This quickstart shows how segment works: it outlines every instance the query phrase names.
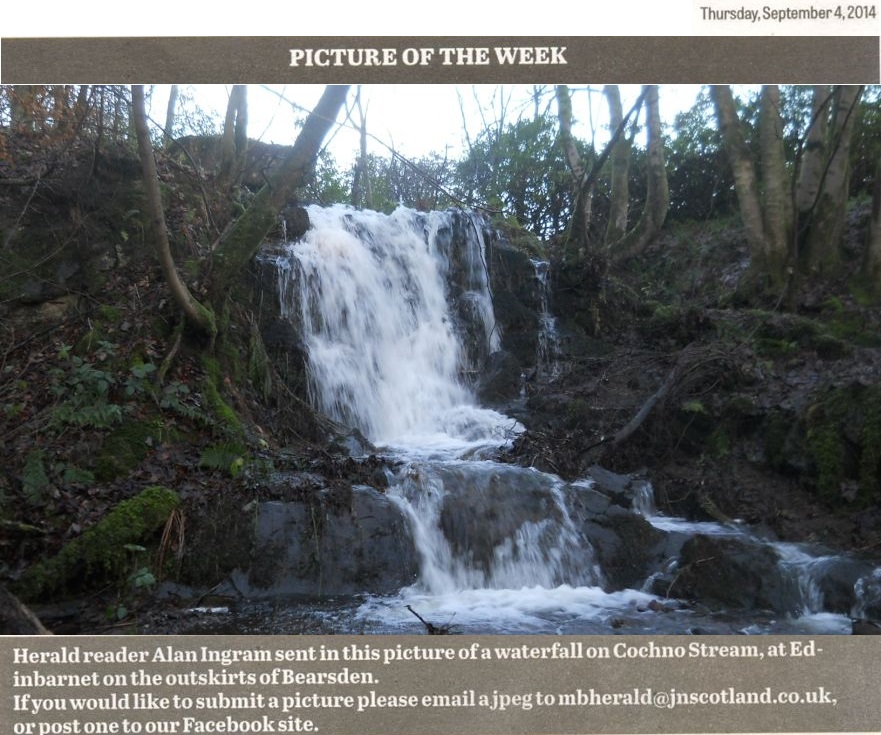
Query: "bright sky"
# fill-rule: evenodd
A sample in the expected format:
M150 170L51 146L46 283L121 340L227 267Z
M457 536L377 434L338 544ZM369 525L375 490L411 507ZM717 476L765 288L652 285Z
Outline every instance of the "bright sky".
M484 127L479 107L489 122L496 120L500 109L500 98L507 100L506 119L512 123L521 116L532 117L533 109L530 86L463 85L365 85L362 89L362 106L367 110L367 128L372 137L368 144L370 153L385 155L390 147L405 155L416 157L433 152L458 156L464 148L463 118L459 100L461 96L470 135L475 136ZM291 101L308 110L314 105L324 88L320 85L300 85L263 87L253 84L249 89L249 136L271 142L291 144L296 136L295 119L305 113L293 109ZM574 113L580 124L577 134L588 141L593 134L600 145L608 139L606 106L601 84L592 86L597 92L589 96L581 87L572 87ZM662 85L660 93L661 114L664 122L670 123L677 112L691 106L700 90L700 85ZM219 122L223 119L229 87L221 85L203 85L189 88L205 112L213 112ZM358 134L350 123L339 129L329 147L339 163L352 160L359 146ZM169 86L156 87L151 103L151 116L161 122L164 118L169 92ZM625 113L639 94L639 85L621 85ZM547 87L542 104L555 112L552 88Z

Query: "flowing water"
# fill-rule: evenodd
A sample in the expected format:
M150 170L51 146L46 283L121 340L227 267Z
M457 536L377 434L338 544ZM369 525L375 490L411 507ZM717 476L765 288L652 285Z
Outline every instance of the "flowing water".
M789 613L714 613L660 598L652 592L654 580L677 573L675 553L633 588L610 591L587 529L585 503L594 483L588 478L572 484L539 471L494 461L524 428L502 413L478 406L470 383L482 360L505 342L495 323L481 227L470 215L459 213L419 213L401 208L389 215L338 208L308 210L313 227L278 263L283 313L300 323L308 357L310 397L316 407L341 423L358 430L400 467L390 479L387 493L407 520L420 558L419 581L395 594L311 608L325 627L339 631L412 632L422 630L413 610L434 623L465 632L627 633L744 632L849 632L848 616L826 612L818 581L836 559L800 546L775 544L781 574L790 582L792 604ZM669 538L703 535L738 538L750 535L744 527L667 518L656 512L649 482L635 483L632 510ZM544 297L540 318L543 329L537 368L552 379L557 371L556 325ZM878 594L879 580L861 579L866 595ZM538 287L546 285L546 265L536 264Z

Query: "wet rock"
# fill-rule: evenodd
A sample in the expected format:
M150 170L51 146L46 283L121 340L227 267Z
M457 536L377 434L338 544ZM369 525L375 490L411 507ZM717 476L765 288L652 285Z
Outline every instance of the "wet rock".
M823 609L830 612L842 614L850 614L858 602L856 586L860 580L871 574L872 566L865 562L847 557L846 556L820 558L815 564L814 577L823 602ZM881 614L881 607L876 611Z
M439 521L442 532L456 555L467 555L471 564L486 573L490 572L495 560L496 548L515 536L525 523L539 524L548 519L559 523L562 517L547 476L529 472L517 467L495 466L491 472L476 472L452 467L435 469L448 492L443 500Z
M477 395L482 404L496 406L504 404L518 397L521 388L522 376L522 369L520 364L513 354L507 351L498 351L491 354L477 387Z
M248 598L287 596L317 597L366 593L387 594L413 583L419 570L416 552L405 521L399 510L386 496L367 486L354 486L347 498L324 491L311 501L293 502L272 501L260 503L256 511L254 544L251 565L233 572L232 583L238 592Z
M596 550L605 578L605 588L610 591L641 586L646 577L663 562L664 534L655 529L643 517L613 506L608 514L599 515L584 524L584 531Z
M779 555L772 547L746 537L721 537L698 535L683 543L679 562L678 573L673 581L671 595L682 598L696 598L712 608L772 610L781 613L792 613L797 611L799 600L781 572Z

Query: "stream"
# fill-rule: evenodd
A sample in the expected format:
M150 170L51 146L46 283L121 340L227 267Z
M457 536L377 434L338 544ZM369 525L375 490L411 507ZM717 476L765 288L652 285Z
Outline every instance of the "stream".
M423 619L452 633L607 634L850 633L851 621L881 602L881 569L869 562L757 536L746 525L694 522L658 513L648 478L624 478L600 471L573 483L547 473L498 461L524 427L505 413L478 405L474 382L489 357L505 347L505 336L495 322L483 226L471 214L455 212L422 213L400 208L390 215L334 207L308 209L312 228L277 261L282 314L297 323L308 357L309 395L315 408L364 436L389 467L385 499L402 518L419 564L415 581L393 593L334 595L320 601L278 597L241 600L201 626L215 632L424 633ZM542 296L536 369L555 376L560 369L552 316ZM756 589L727 603L730 587L744 583ZM536 263L536 288L547 286L547 264ZM705 561L715 565L705 578L694 574Z

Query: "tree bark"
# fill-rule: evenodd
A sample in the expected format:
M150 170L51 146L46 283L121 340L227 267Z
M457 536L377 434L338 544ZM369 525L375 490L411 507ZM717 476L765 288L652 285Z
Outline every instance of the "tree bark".
M760 100L759 139L762 180L763 211L765 247L765 266L773 288L784 284L791 246L793 210L789 177L786 166L779 89L776 85L765 85L762 89Z
M645 85L643 91L647 106L647 192L645 205L639 220L631 232L627 234L616 249L616 256L624 258L642 253L658 234L665 220L669 205L669 193L659 108L658 85Z
M837 265L840 259L840 247L843 235L849 186L849 172L850 143L859 99L862 93L862 86L842 85L836 87L833 93L833 102L830 130L829 154L814 207L810 213L810 225L805 248L805 262L811 274L821 274Z
M332 126L348 92L348 85L331 85L326 88L319 101L308 117L291 151L277 170L255 196L247 211L223 233L214 251L211 290L213 302L218 303L224 299L233 280L256 253L268 234L276 224L278 214L291 198L298 187L302 185L313 168L323 140Z
M247 148L247 85L233 85L228 102L221 142L221 161L218 176L218 187L227 191L239 184L244 168L245 156Z
M815 85L812 91L812 114L802 157L795 196L796 210L800 220L810 212L818 198L825 165L826 143L831 95L831 88L826 85Z
M133 119L137 139L139 156L141 163L156 251L166 281L174 299L189 321L201 331L213 336L217 332L213 313L194 298L177 272L171 251L166 227L152 145L146 119L144 89L142 85L132 85L132 95Z
M609 219L605 235L605 242L608 246L621 240L627 231L629 204L629 169L631 156L632 140L622 133L614 143L610 158L611 174L611 190ZM614 133L623 123L623 113L619 85L606 85L604 92L608 102L610 118L610 130Z
M554 89L557 103L560 143L572 177L574 198L572 224L569 240L572 246L567 249L567 260L583 260L589 251L588 234L592 215L593 193L593 184L586 185L587 178L585 167L572 134L572 105L568 85L559 85Z
M877 164L874 186L872 207L869 230L868 239L863 266L863 275L872 294L877 297L881 296L881 156Z
M352 190L352 202L353 206L372 209L374 205L367 150L367 138L366 113L361 102L361 90L359 86L356 96L355 102L359 115L359 156L356 166Z
M722 142L732 169L741 219L745 229L751 255L753 270L761 272L765 269L767 254L757 174L750 149L747 144L742 126L737 114L733 97L730 87L726 85L713 85L710 90L715 107Z
M169 146L173 140L173 129L176 112L176 106L179 94L179 89L178 85L172 85L166 111L165 126L163 132L163 143L165 147Z

